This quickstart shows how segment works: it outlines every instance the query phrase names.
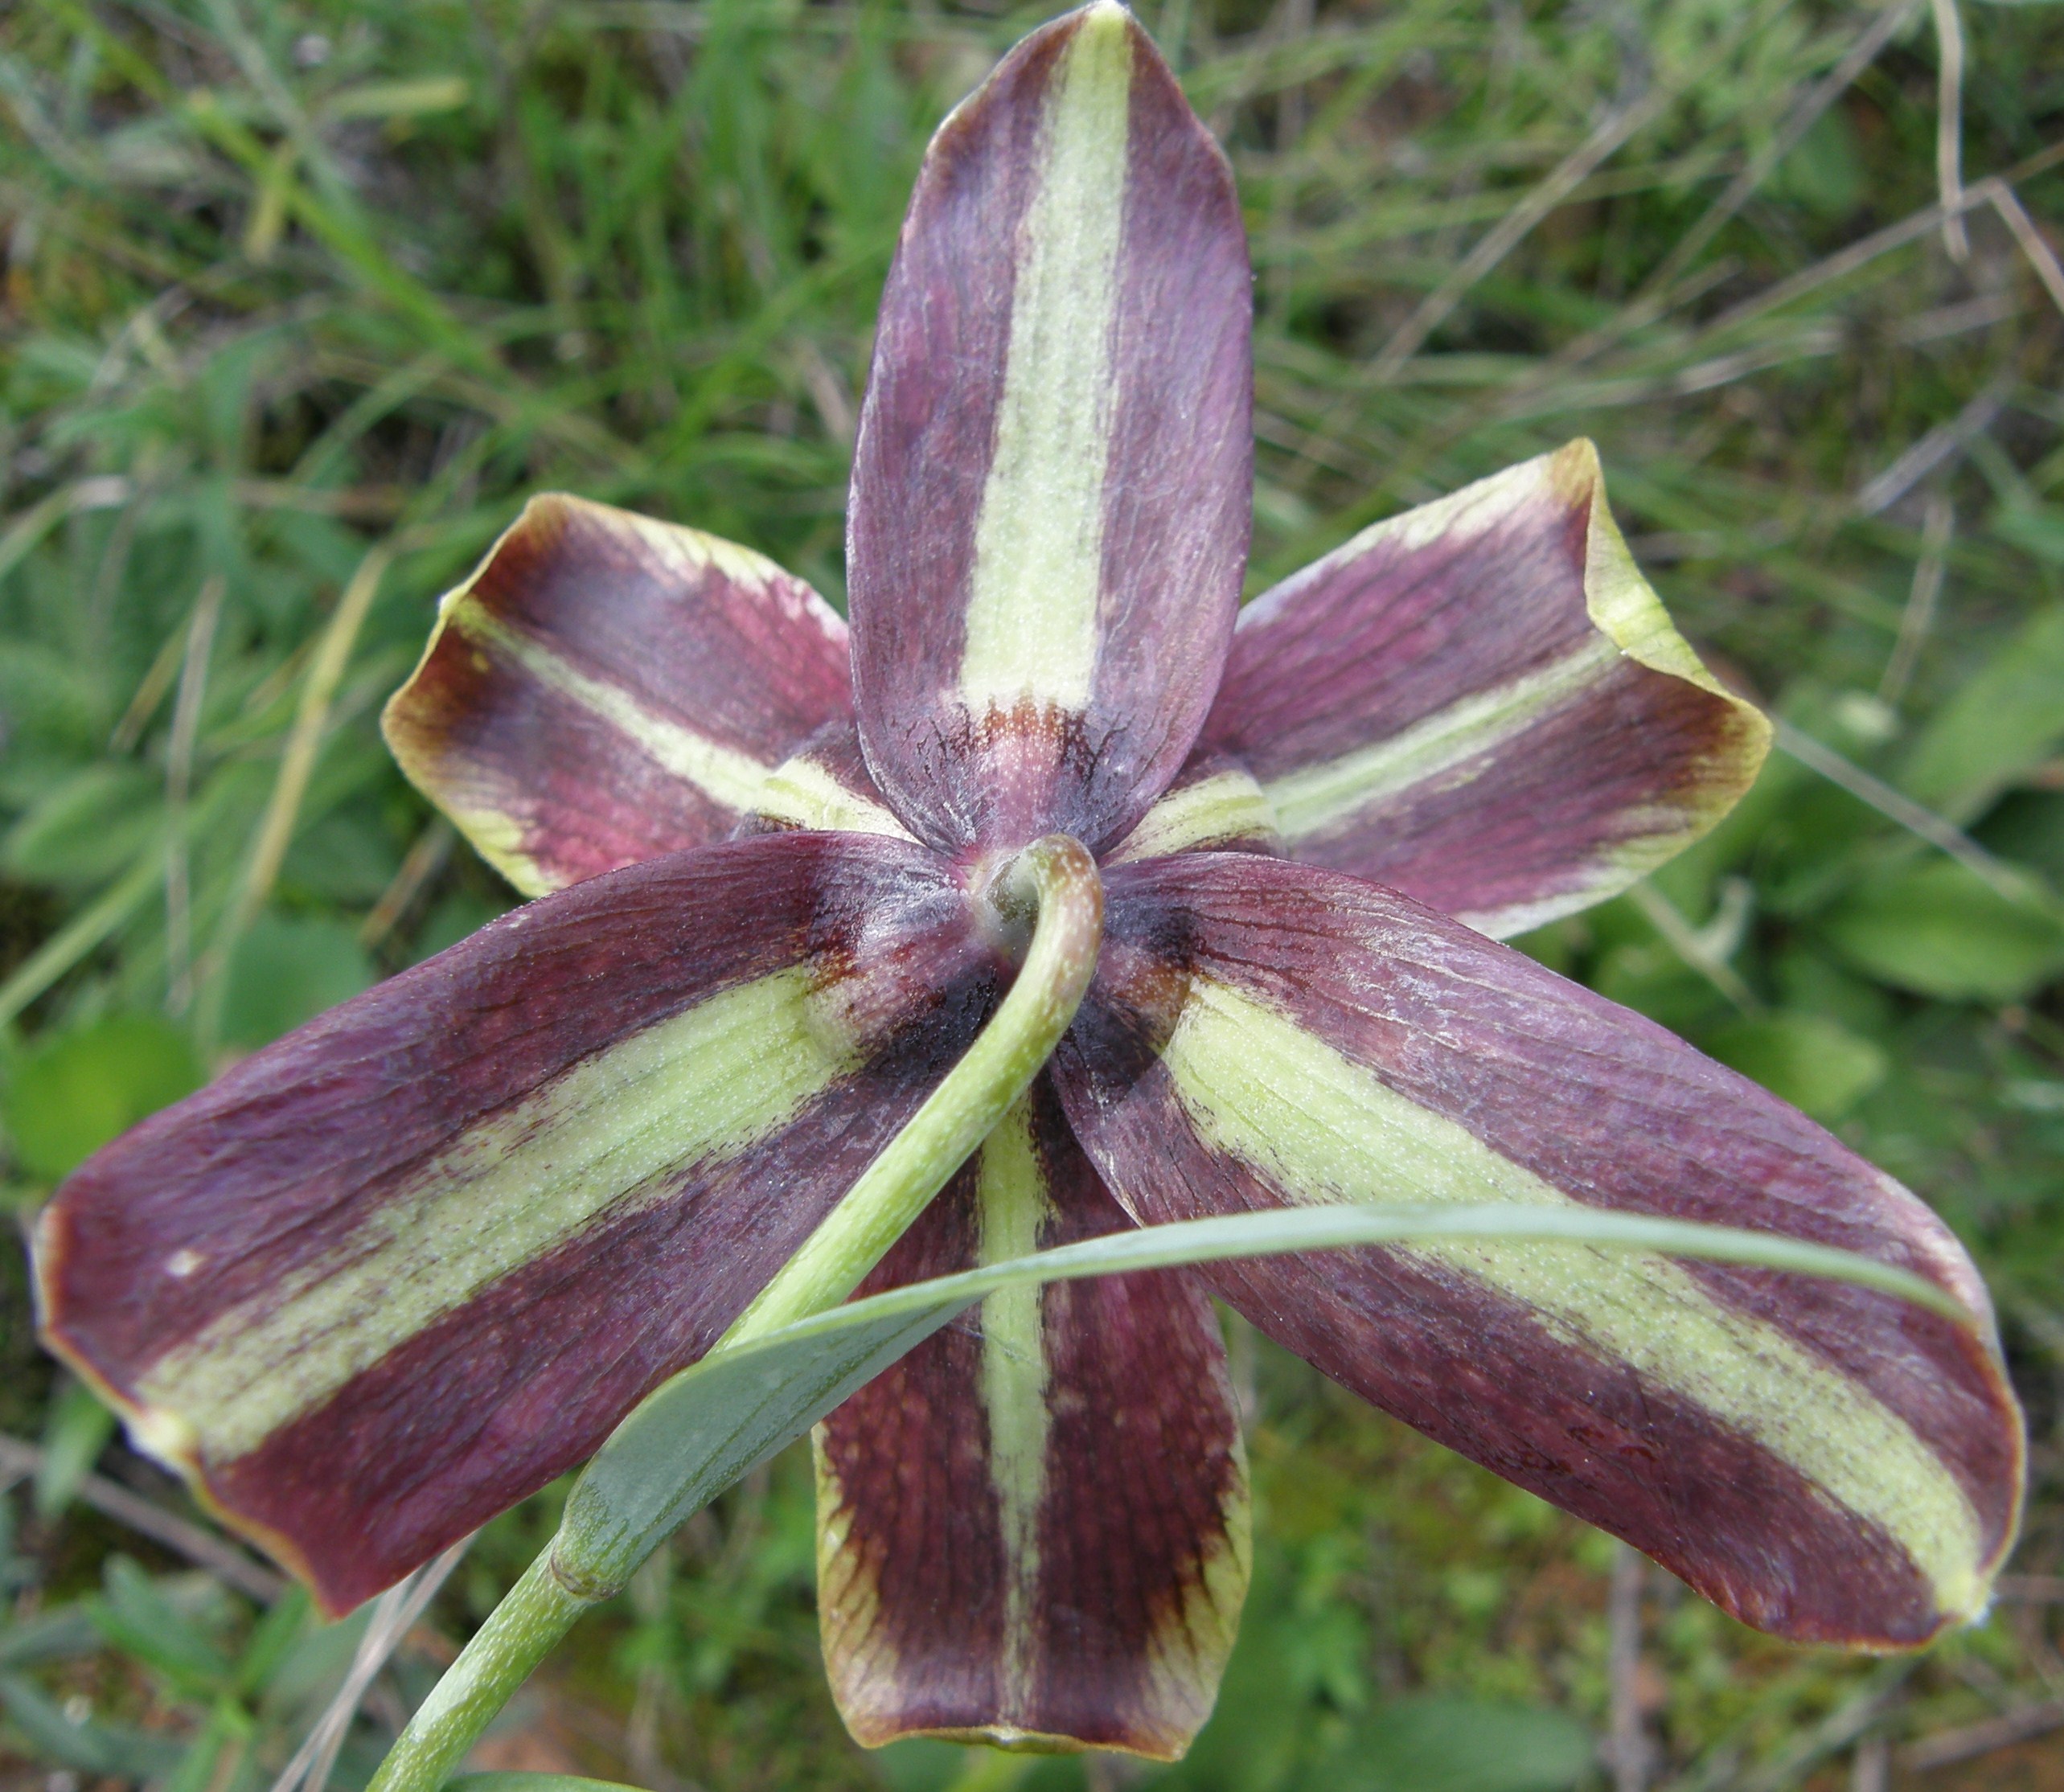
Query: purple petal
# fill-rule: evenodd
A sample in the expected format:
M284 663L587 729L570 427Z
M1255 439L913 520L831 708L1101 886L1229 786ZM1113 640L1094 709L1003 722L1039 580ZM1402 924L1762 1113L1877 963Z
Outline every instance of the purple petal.
M385 711L385 734L404 772L522 892L536 896L612 869L727 837L768 769L822 724L851 716L846 625L809 587L755 554L717 539L560 494L534 498L466 584L446 597L422 662Z
M794 833L708 847L595 879L531 905L306 1027L101 1150L64 1185L41 1219L35 1255L47 1341L125 1412L139 1441L193 1475L203 1497L311 1582L330 1610L346 1610L585 1457L649 1387L707 1350L909 1116L979 1024L993 974L966 933L964 900L921 849L880 838Z
M834 1413L819 1432L820 1609L827 1670L848 1727L870 1747L915 1733L1048 1747L1102 1746L1167 1760L1180 1756L1209 1712L1237 1623L1248 1566L1246 1484L1218 1323L1200 1282L1163 1271L1029 1289L991 1298L965 1320L930 1339ZM1069 1134L1043 1081L875 1273L868 1292L1130 1226Z
M1101 0L1032 35L942 127L923 167L885 293L856 452L848 552L856 701L867 756L893 807L918 837L942 847L1013 843L1060 829L1095 848L1126 830L1178 769L1212 701L1236 609L1247 541L1251 465L1249 267L1229 170L1149 40L1122 8Z
M1617 893L1714 825L1753 781L1770 735L1762 717L1708 675L1640 575L1606 509L1596 451L1582 441L1371 528L1245 609L1200 750L1236 758L1262 783L1286 854L1390 885L1495 936L1507 936Z
M1932 1278L1969 1308L1968 1328L1884 1295L1796 1275L1561 1245L1427 1245L1247 1261L1210 1273L1216 1288L1261 1327L1387 1411L1648 1552L1745 1622L1796 1638L1881 1647L1913 1646L1980 1611L2015 1528L2021 1484L2022 1431L1975 1269L1949 1232L1919 1201L1799 1113L1652 1025L1405 898L1339 874L1249 855L1197 854L1114 869L1100 976L1056 1064L1069 1118L1116 1195L1143 1224L1317 1201L1577 1204L1763 1229L1864 1253Z

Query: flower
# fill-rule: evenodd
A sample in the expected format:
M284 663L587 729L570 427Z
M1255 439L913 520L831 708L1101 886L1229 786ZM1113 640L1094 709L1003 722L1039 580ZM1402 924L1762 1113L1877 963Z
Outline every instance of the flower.
M1094 855L1106 917L1094 981L1064 1040L1020 1101L874 1272L878 1286L1138 1224L1323 1200L1578 1204L1779 1231L1906 1265L1958 1296L1971 1328L1854 1287L1651 1255L1451 1244L1268 1259L999 1294L848 1400L819 1433L821 1612L832 1686L863 1742L919 1732L1177 1755L1210 1709L1248 1567L1245 1472L1212 1294L1376 1404L1649 1552L1732 1613L1788 1637L1910 1646L1980 1610L2017 1519L2022 1435L1975 1270L1922 1204L1796 1111L1495 940L1622 889L1714 822L1754 777L1768 730L1676 635L1606 512L1595 453L1579 442L1371 529L1241 612L1250 482L1249 272L1229 170L1143 33L1106 0L1036 31L942 128L925 165L884 297L849 512L851 630L806 587L745 549L570 498L537 498L458 592L386 724L404 768L535 902L252 1057L89 1161L46 1211L37 1253L46 1335L224 1514L346 1608L590 1453L646 1389L711 1347L970 1048L1018 962L997 880L1030 842L1065 834Z

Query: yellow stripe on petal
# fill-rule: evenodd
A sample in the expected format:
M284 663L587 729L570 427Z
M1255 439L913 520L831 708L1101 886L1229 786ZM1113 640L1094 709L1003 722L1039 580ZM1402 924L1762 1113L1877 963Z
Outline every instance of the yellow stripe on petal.
M1079 711L1087 705L1094 676L1103 552L1105 492L1114 407L1112 342L1125 190L1132 47L1127 16L1121 6L1092 7L1067 43L1040 124L1036 190L1023 222L994 454L981 502L959 677L963 698L975 715L1029 699L1036 705Z
M1265 788L1285 843L1291 844L1348 822L1369 806L1418 787L1467 781L1467 764L1520 735L1609 672L1622 657L1611 642L1599 638L1541 668L1461 699L1400 732L1327 761L1307 765L1270 781Z
M809 968L800 966L732 987L578 1064L544 1087L471 1127L393 1190L367 1224L314 1268L222 1314L203 1333L154 1363L137 1388L146 1429L189 1441L184 1454L225 1462L252 1450L279 1427L312 1409L397 1347L507 1275L599 1224L675 1198L683 1167L734 1155L770 1135L850 1068L815 1007ZM185 1274L206 1276L205 1260L184 1266Z
M1403 1248L1400 1253L1466 1277L1524 1306L1548 1332L1573 1349L1619 1364L1705 1412L1790 1465L1834 1502L1893 1537L1933 1586L1941 1610L1955 1617L1975 1614L1987 1595L1980 1520L1947 1466L1902 1417L1779 1328L1721 1304L1668 1257L1565 1245L1455 1245ZM1568 1208L1581 1204L1449 1121L1414 1104L1270 1007L1221 982L1197 978L1162 1057L1197 1135L1214 1149L1248 1165L1289 1201L1424 1204L1504 1202Z
M1196 847L1243 841L1272 841L1279 833L1277 816L1268 794L1245 769L1229 768L1172 790L1159 799L1123 842L1105 857L1112 864L1174 854Z
M801 829L860 832L910 840L914 838L885 806L876 802L839 780L825 766L806 755L797 755L770 772L753 797L751 812L764 820Z
M663 769L697 787L717 804L741 812L750 808L769 767L650 710L621 686L591 677L531 637L507 625L476 603L461 601L446 619L464 638L507 656L541 684L579 704L633 740Z
M1047 1400L1049 1373L1044 1347L1044 1289L1029 1284L988 1296L982 1303L980 1393L987 1417L990 1472L997 1500L1003 1559L1003 1659L999 1667L999 1708L1006 1714L1029 1708L1035 1642L1031 1622L1040 1574L1039 1519L1045 1490L1051 1417ZM977 1179L979 1262L1002 1262L1037 1251L1052 1208L1044 1178L1032 1138L1030 1101L1022 1097L980 1150Z

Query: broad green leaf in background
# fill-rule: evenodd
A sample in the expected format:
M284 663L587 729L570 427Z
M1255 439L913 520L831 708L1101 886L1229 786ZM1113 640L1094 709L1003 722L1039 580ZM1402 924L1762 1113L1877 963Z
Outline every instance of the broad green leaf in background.
M1822 922L1828 939L1858 969L1894 987L1939 999L2008 1003L2021 999L2064 969L2064 921L2035 906L2008 900L1959 863L1933 858L1867 883L1845 898Z
M1824 1122L1839 1119L1884 1078L1890 1064L1883 1048L1822 1015L1796 1012L1739 1018L1701 1035L1699 1043L1709 1054Z
M369 987L377 975L372 961L351 926L326 917L268 914L252 922L232 957L222 1017L222 1037L228 1045L248 1048L260 1047Z
M2064 605L2040 610L1986 661L1929 720L1906 754L1898 781L1909 795L1955 822L1964 822L1981 814L2013 780L2051 753L2064 739ZM2064 519L2058 519L2059 541L2064 543Z
M1973 831L1982 845L1999 857L2041 875L2054 888L2064 889L2064 789L2022 788L2010 791L1984 818Z
M1549 1710L1448 1696L1429 1696L1400 1700L1374 1711L1308 1784L1334 1792L1562 1792L1582 1782L1592 1764L1595 1744L1585 1727L1565 1714Z
M39 1182L56 1182L103 1144L147 1115L194 1091L205 1080L203 1065L187 1035L169 1022L148 1014L115 1014L73 1031L44 1036L15 1057L8 1070L0 1109L11 1154L23 1171Z

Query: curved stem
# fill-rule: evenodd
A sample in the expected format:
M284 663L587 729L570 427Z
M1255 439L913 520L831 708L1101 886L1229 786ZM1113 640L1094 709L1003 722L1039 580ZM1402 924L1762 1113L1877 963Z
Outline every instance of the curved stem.
M999 935L1030 932L1020 972L989 1023L947 1076L709 1353L712 1356L843 1302L1028 1087L1072 1021L1093 975L1102 937L1103 893L1094 859L1074 839L1056 834L1030 844L1003 867L980 898ZM367 1792L436 1792L490 1722L584 1610L616 1593L687 1512L682 1510L662 1527L626 1538L622 1526L604 1527L608 1542L565 1524L474 1635L390 1750Z
M1031 941L1020 972L995 1015L954 1069L796 1253L726 1332L719 1347L739 1343L839 1303L851 1294L1028 1087L1071 1023L1094 972L1102 937L1103 896L1094 861L1072 837L1056 834L1026 847L998 875L987 897L1003 925L1032 918Z

